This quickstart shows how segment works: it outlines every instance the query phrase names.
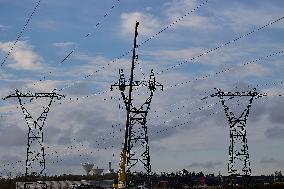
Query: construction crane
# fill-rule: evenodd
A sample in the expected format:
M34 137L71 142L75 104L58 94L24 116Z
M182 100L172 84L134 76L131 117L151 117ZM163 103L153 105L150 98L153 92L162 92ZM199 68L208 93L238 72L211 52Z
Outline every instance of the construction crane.
M134 41L132 52L132 61L130 77L129 81L126 81L124 74L122 69L119 70L120 77L118 82L112 85L111 86L111 91L115 86L120 90L122 98L125 104L127 114L125 130L124 143L121 151L118 178L118 182L113 185L113 188L120 189L128 189L130 184L128 176L133 168L139 165L142 165L146 173L146 178L143 184L150 188L151 188L150 179L151 169L149 148L148 141L147 121L147 117L150 107L151 102L154 92L159 86L163 91L163 86L155 80L155 76L153 70L151 70L149 81L134 81L134 73L135 63L139 57L136 54L136 47L137 49L136 41L138 34L137 29L140 22L136 22ZM144 102L140 105L136 105L132 102L134 101L132 93L134 87L139 87L141 86L147 87L149 91L149 95ZM135 147L139 147L140 153L135 152L133 149ZM127 92L126 88L130 89Z
M122 150L120 156L120 160L118 178L118 183L114 183L113 187L117 189L122 189L126 187L126 182L127 182L126 177L126 173L127 153L128 134L129 128L128 128L130 120L129 117L129 116L127 116L126 123L125 134L124 138L124 142ZM132 53L132 62L130 79L129 84L129 90L127 106L126 105L127 115L131 114L130 113L131 105L133 85L134 66L136 55L136 50L137 46L136 41L138 34L137 29L139 25L139 22L136 22L136 24L134 36L134 41ZM123 83L120 82L125 78L120 77L119 88L124 91L125 87L125 82ZM123 86L123 90L122 88Z

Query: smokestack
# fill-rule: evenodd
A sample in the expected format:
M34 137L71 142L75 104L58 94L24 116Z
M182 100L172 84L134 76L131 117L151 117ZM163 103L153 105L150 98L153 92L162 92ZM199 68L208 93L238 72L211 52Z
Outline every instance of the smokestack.
M113 173L114 171L112 168L111 163L110 161L109 164L109 173Z

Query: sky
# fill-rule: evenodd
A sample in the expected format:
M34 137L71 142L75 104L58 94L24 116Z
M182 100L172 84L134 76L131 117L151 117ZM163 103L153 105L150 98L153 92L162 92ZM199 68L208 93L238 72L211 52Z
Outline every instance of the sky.
M0 51L1 71L0 94L2 98L14 93L16 88L22 92L50 92L54 89L66 97L53 103L44 126L44 143L46 150L46 174L85 174L79 163L88 162L106 170L110 160L117 171L126 116L125 109L118 90L110 91L110 86L119 80L119 68L124 69L125 75L129 77L131 61L131 52L135 22L139 20L138 34L138 62L135 67L135 80L148 80L151 70L155 72L156 80L164 85L164 90L155 91L148 117L148 129L152 171L157 172L174 172L184 169L227 175L228 150L229 146L229 124L218 98L202 98L216 92L216 88L226 91L247 91L256 88L259 93L268 93L267 97L254 99L246 125L252 175L271 174L284 168L284 125L283 113L284 108L283 89L283 29L283 12L284 2L280 0L211 0L207 2L200 0L109 0L105 1L97 0L71 0L41 0L29 22L29 18L38 2L34 0L0 0ZM0 171L1 175L24 173L24 163L11 163L25 160L28 128L26 124L17 99L0 100ZM24 102L29 112L36 118L48 101L38 99ZM240 97L228 102L233 112L240 113L248 105L248 99ZM137 105L143 103L147 96L138 94L145 93L146 89L138 89L133 97ZM61 61L71 52L66 61ZM21 36L17 39L22 30Z

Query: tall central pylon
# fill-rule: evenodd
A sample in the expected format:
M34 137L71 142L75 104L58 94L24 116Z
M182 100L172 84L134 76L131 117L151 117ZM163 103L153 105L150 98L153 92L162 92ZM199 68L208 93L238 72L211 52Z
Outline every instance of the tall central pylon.
M246 124L247 120L253 100L268 95L266 94L259 94L254 88L253 91L241 92L228 92L226 93L217 88L217 93L211 95L211 97L219 97L229 123L230 129L230 139L229 152L228 173L231 175L237 175L250 176L251 172L248 149L246 133ZM248 97L248 103L246 107L239 116L232 112L229 107L225 102L236 97Z
M118 87L121 93L122 98L125 104L126 109L127 113L125 130L125 134L124 143L122 148L120 164L119 177L119 181L118 188L129 188L129 180L128 176L131 171L137 167L137 164L142 164L144 171L149 176L151 172L150 156L149 149L148 139L147 122L147 117L154 92L159 86L163 91L163 86L156 81L153 70L151 72L149 81L134 81L134 77L135 59L137 59L136 50L137 46L136 43L136 39L138 35L137 29L140 22L136 22L134 42L132 58L132 63L130 77L129 81L126 81L124 74L122 69L119 70L120 78L119 80L120 81L110 86L112 91L114 87ZM132 94L134 87L142 87L140 86L148 87L149 92L149 96L141 106L135 107L134 103L134 99ZM127 87L129 90L127 91ZM126 94L128 91L128 95Z
M26 160L26 170L25 175L27 179L32 176L42 176L45 169L45 155L43 143L43 127L49 111L52 103L55 99L59 100L65 96L54 93L56 92L46 93L22 93L17 90L16 89L16 93L3 98L4 100L10 98L18 98L19 103L21 108L24 115L24 118L28 127L28 138ZM30 98L30 100L34 99L43 98L49 98L48 104L44 107L43 111L38 118L34 119L27 109L26 109L22 100L24 98ZM25 184L25 188L29 188L29 184L27 181ZM42 187L43 188L45 187L43 182Z

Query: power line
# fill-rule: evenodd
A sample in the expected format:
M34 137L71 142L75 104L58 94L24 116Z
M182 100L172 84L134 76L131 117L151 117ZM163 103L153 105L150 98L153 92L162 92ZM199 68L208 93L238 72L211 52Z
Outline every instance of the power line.
M206 109L218 104L218 102L214 103L200 107L198 107L195 111L187 113L183 116L184 117L190 115L191 115L196 112ZM264 86L266 86L279 84L283 84L284 82L284 81L279 81L277 82L265 83L261 85ZM283 94L272 94L266 93L268 97L277 96L279 97L284 96ZM183 106L177 107L174 109L180 110L186 107L187 106L181 105ZM108 135L114 134L119 132L118 131L114 131L107 134ZM168 110L170 111L163 113L166 115L173 112L172 110ZM178 126L173 126L172 128L178 127L187 123L186 121L185 123L177 125ZM205 96L207 97L203 97L199 100L203 100L209 97L210 96ZM180 115L176 117L178 119L182 118L182 116ZM170 119L171 120L163 121L164 124L172 120ZM214 113L209 114L210 116L216 114L216 112L212 112ZM257 87L262 86L260 85L256 85ZM157 112L156 110L153 112ZM103 139L104 141L106 140L104 139ZM121 128L120 131L121 133ZM155 115L154 117L156 117ZM188 122L190 122L189 120ZM149 128L151 128L150 126ZM161 130L160 132L162 132ZM96 142L98 142L97 140Z
M153 133L157 133L157 134L168 131L169 129L178 128L183 126L187 124L191 124L193 120L191 118L190 120L176 125L171 126L161 130L156 131L149 135L153 135ZM180 119L186 117L184 116L192 115L192 114L200 111L205 110L214 106L218 104L218 102L217 102L215 103L214 103L197 108L196 109L195 111L190 112L186 114L182 117L183 116L178 116L177 119ZM213 112L208 114L208 116L212 116L218 113L219 112L221 112L221 109L220 111L216 111L215 108ZM107 136L112 135L116 133L116 134L119 132L111 132L105 135L103 136L109 135ZM102 148L101 145L100 143L99 145L99 140L96 140L98 147ZM105 150L113 148L113 144L111 147L103 147ZM106 140L106 138L104 138L103 137L102 142L105 142ZM171 118L170 120L163 122L165 123L171 121ZM278 82L282 84L284 83L284 81ZM239 106L239 103L235 103L235 104ZM277 82L272 83L275 84L277 84ZM268 94L267 94L267 96L272 96ZM152 128L154 127L150 127L148 128ZM121 130L120 128L120 132L122 132ZM196 119L195 117L194 121ZM117 124L116 126L118 126Z
M140 44L137 45L137 49L138 48L151 40L156 37L160 34L165 31L171 27L172 27L177 23L187 16L191 13L192 13L197 10L209 1L207 0L205 1L197 6L197 7L193 9L183 16L179 18L173 22L169 25L162 29L158 32L153 35L149 38ZM112 61L112 63L113 63L121 58L122 58L133 51L132 49L130 50L119 57L115 60ZM84 77L85 78L91 77L94 74L105 68L105 66L103 66L103 67L92 73ZM106 65L108 66L111 64L109 63Z
M247 34L235 39L224 44L220 46L210 50L211 51L207 51L207 52L200 55L198 56L200 57L208 53L218 49L223 46L225 46L231 43L235 42L240 39L244 37L245 36L251 35L253 33L257 31L259 31L265 28L270 25L275 23L283 19L284 17L274 21L261 27L256 30L254 30L251 32L247 33ZM101 94L105 93L108 91L105 91L97 93L90 95L88 95L84 97L81 97L82 99ZM163 29L155 35L153 36L156 36L163 31L164 31L171 26L168 26ZM172 23L176 23L182 19L180 18L174 22ZM79 98L70 98L70 100L75 99L75 100L79 100ZM197 9L199 8L196 8L191 11L192 12ZM73 83L73 86L74 85L79 82L75 82L77 83ZM125 54L127 54L132 51L129 51ZM200 6L206 3L204 1L204 3L200 5ZM145 41L148 41L152 38L149 38L149 39ZM59 90L62 90L66 88L63 88ZM189 11L187 15L190 13ZM143 42L141 45L144 44ZM194 59L193 57L191 60ZM138 46L140 46L139 44ZM184 61L183 63L185 63ZM43 81L42 79L41 81ZM68 87L71 87L72 85L71 86Z
M191 13L195 12L196 11L208 2L208 0L205 1L197 6L195 8L188 12L184 15L180 17L176 20L153 35L140 44L137 45L137 49L138 48L148 42L155 38L162 33L168 29L172 27L176 24L182 20ZM127 55L132 52L132 49L131 49L117 58L113 60L107 64L103 66L97 70L87 75L82 78L84 80L90 77L99 72L107 67L111 65L111 63L114 63ZM70 84L65 87L58 89L60 91L64 90L73 86L81 82L79 81L81 80L77 81L76 81Z
M190 124L194 121L201 119L201 117L196 118L196 117L193 119L191 119L182 123L175 125L173 125L164 129L156 131L153 132L149 134L149 136L153 135L155 133L157 134L165 132L171 129L179 128L180 127L184 126L188 124ZM184 116L193 115L191 114L196 113L205 110L209 108L211 108L216 105L218 105L218 102L216 102L209 105L201 106L203 107L196 108L196 110L190 112L185 114L182 118L182 116L178 116L177 119L180 119L186 117ZM223 111L220 110L218 111L217 112L215 108L214 111L212 113L208 113L207 117L210 116L216 115L218 113ZM235 105L239 106L239 103L237 102L232 104L237 104ZM173 120L171 119L169 120L162 123L165 123ZM228 99L229 102L232 99ZM149 127L149 129L151 128L155 128L153 127ZM268 93L267 96L270 96ZM106 147L105 149L107 149ZM284 81L283 82L284 84Z
M170 86L165 88L166 89L168 89L180 86L181 85L188 84L194 81L196 81L209 78L210 77L212 77L228 71L234 70L234 68L228 68L226 69L225 69L215 73L216 74L207 75L200 77L195 78L195 79L183 82L173 85ZM264 57L263 57L250 61L243 64L237 65L240 67L249 65L249 64L258 62L264 59L269 58L276 55L281 54L284 52L284 50L280 51L279 51L268 55ZM208 98L208 95L207 97L204 97L200 100ZM283 95L279 95L277 96L281 96Z
M170 69L172 69L185 63L189 63L189 61L197 59L198 58L205 55L217 50L224 46L226 46L235 42L245 37L262 30L267 27L280 21L284 19L284 17L282 17L269 23L259 28L239 37L234 39L219 46L206 52L201 54L196 57L191 58L190 60L188 61L182 62L176 65L171 67L172 68L167 68L166 71L167 71ZM66 87L60 89L58 90L63 90L71 87L81 82L79 81L77 81L71 84ZM186 81L188 82L172 85L174 86L167 87L169 88L184 84L190 83L192 81ZM83 98L87 98L91 96L95 96L101 94L100 92L98 93L93 94L95 95L88 95L84 97L80 97ZM156 74L160 74L164 72L166 72L162 70ZM209 76L203 76L205 77L201 79L204 79L208 77ZM77 99L77 101L81 98L75 98L76 101ZM105 93L108 91L104 91L101 93ZM94 73L98 72L98 70L95 72L93 72L94 75ZM223 71L220 72L225 72L229 70ZM197 77L195 80L199 80ZM132 51L128 51L128 53L130 52ZM107 64L110 65L110 64L111 63ZM92 75L91 73L90 77ZM114 59L113 62L115 61ZM216 75L218 75L217 73ZM84 79L86 79L85 77ZM74 100L74 98L72 99ZM72 100L71 98L70 100Z
M210 74L198 77L192 80L190 80L176 84L168 86L170 87L165 87L165 90L171 88L177 87L181 85L192 83L194 81L196 81L206 79L210 77L216 76L229 71L234 70L234 69L232 66L231 68L227 68L222 70L218 72L215 72L215 74ZM257 59L244 63L240 65L237 66L241 67L246 66L250 64L258 62L264 59L272 57L283 53L284 51L284 50L281 50L263 57L261 57Z
M190 62L191 61L195 60L201 57L217 50L230 44L232 44L238 41L243 38L251 35L256 32L260 31L267 27L276 23L284 19L284 17L282 17L269 23L263 26L258 28L258 29L253 30L250 32L236 38L223 44L216 47L198 55L198 56L191 58L190 59L175 65L171 66L171 67L164 70L162 70L156 74L160 74L165 72L169 70Z
M107 132L106 134L102 135L97 139L96 140L95 142L98 148L99 147L101 146L100 141L102 142L106 142L106 138L104 137L109 136L114 134L121 133L122 131L121 127L119 130L120 131ZM278 81L276 82L272 82L260 84L256 85L256 87L263 86L268 86L272 85L283 84L284 82L284 81ZM212 107L212 105L205 105L207 106L203 106L196 109L196 111L198 111L202 110L206 108ZM182 105L182 106L177 107L174 109L180 110L186 107L187 106ZM166 115L173 112L172 110L168 110L170 111L163 113ZM115 124L117 125L113 125L112 128L115 128L122 125L118 124ZM207 97L203 97L199 100L202 100L209 97L210 96L205 96ZM186 114L184 115L190 115L194 112L190 112ZM169 119L168 121L164 121L163 123L166 123L170 121ZM269 97L273 96L272 94L268 94ZM282 95L273 95L276 96L284 96ZM172 126L174 127L172 128L178 127L180 126ZM212 115L216 114L213 111ZM157 112L156 110L153 112ZM4 165L1 166L5 166L5 163ZM181 126L182 125L184 124L179 125ZM161 132L163 131L158 131ZM206 91L205 93L207 93ZM216 104L218 104L217 102ZM151 128L150 126L149 128ZM47 148L49 148L48 146Z
M235 67L230 67L232 68L227 68L213 74L204 75L204 76L197 77L194 79L193 79L179 83L175 84L169 86L164 88L164 90L177 87L183 85L192 83L193 81L197 81L210 78L221 74L236 69ZM244 67L250 64L259 62L265 59L281 54L284 52L284 50L280 50L280 51L273 53L270 54L266 56L262 57L259 58L242 64L238 65L238 67ZM90 97L99 95L104 94L110 91L111 90L107 90L103 91L89 95L87 95L83 97L69 98L65 98L63 101L67 102L67 100L71 101L74 100L78 101L82 99L88 98ZM143 92L142 94L144 94ZM141 95L140 93L139 95Z
M162 130L156 131L157 134L160 133L167 131L172 128L177 128L187 124L191 124L192 120L191 118L191 121L187 121L183 123L176 125L169 127L171 128L166 128ZM214 106L215 105L219 103L212 103L211 105L207 105L200 108L198 108L193 112L189 113L189 115L195 112L201 111ZM214 109L214 112L207 115L214 115L219 112L216 112ZM106 150L114 147L113 144L112 146L107 148L105 146L104 149ZM182 117L178 117L179 120ZM105 141L105 138L103 138L103 141ZM108 133L111 134L115 134L113 133ZM239 104L237 103L236 103L237 105ZM97 140L96 143L98 142Z
M103 17L99 20L95 26L96 29L98 29L102 24L105 18L110 15L111 12L116 6L114 3L109 10L105 12ZM40 83L44 81L46 81L46 79L47 77L52 75L53 72L49 71L48 74L48 75L42 77L42 79L38 80L39 81L33 83L32 85L35 86ZM61 63L65 62L71 55L72 54L74 53L76 49L75 48L71 50L60 62ZM89 32L86 34L84 36L82 40L84 40L92 36L95 32L93 31L94 32ZM121 0L115 0L118 4Z
M102 20L97 22L97 24L95 26L96 29L100 26L104 19L109 15L110 15L110 12L114 9L116 5L114 3L108 11L106 11L106 12L102 18ZM68 58L75 50L76 49L74 49L70 51L69 54L62 59L60 63L61 63L65 62ZM84 39L88 38L95 33L93 32L88 32L88 33L84 35ZM117 3L121 2L119 1L121 0L116 0Z
M249 65L247 64L252 63L262 60L263 58L264 57L257 59L253 61L248 62L243 64L242 66ZM283 53L283 51L280 51L266 56L264 58L268 58L269 57L274 56L280 53ZM216 75L219 74L223 73L221 70L220 72L216 72ZM231 69L229 68L225 70L229 71ZM114 134L114 132L110 132L109 134ZM203 76L202 79L206 78L207 77ZM267 86L269 84L266 83L265 85ZM283 82L284 81L279 82L282 84ZM272 83L275 84L277 84L277 82ZM280 96L282 95L277 95ZM259 86L258 84L257 86ZM168 88L170 88L169 86Z
M0 167L6 167L11 165L11 166L16 164L19 163L24 162L24 160L20 160L18 161L12 162L0 165ZM55 152L57 154L59 152L55 151L51 153L46 153L46 155L53 155ZM47 149L51 148L49 147L51 146L47 146ZM67 148L69 148L68 146ZM35 161L34 159L33 161Z
M214 103L200 107L196 108L196 110L190 112L183 115L183 116L180 115L176 118L179 119L180 119L197 112L199 112L203 110L205 110L209 108L213 107L213 106L218 104L218 102L217 102L215 103ZM187 121L185 122L177 125L171 126L169 127L171 128L176 128L189 123L192 121ZM158 133L159 133L167 131L170 128L168 128L158 131L155 132ZM217 113L214 109L214 112L209 114L210 116L215 114ZM173 120L171 119L166 121L162 122L164 123L166 123ZM114 132L113 133L109 133L109 135L116 133ZM150 128L154 128L153 125L152 127L148 127ZM104 139L106 138L102 139L104 141L107 139ZM119 133L119 132L115 132L117 133ZM120 131L121 133L121 128ZM98 142L97 140L96 142ZM105 149L107 149L106 147Z
M33 10L31 14L23 27L21 31L17 37L17 38L11 47L8 53L4 59L1 64L1 70L2 68L10 55L12 52L17 42L18 42L22 35L28 25L37 9L41 2L41 0L39 0Z
M80 142L78 142L79 145L78 146L74 145L67 146L68 151L69 150L73 150L73 149L77 151L75 152L80 152L83 147L84 147L85 151L86 150L88 149ZM23 163L24 163L24 160L20 160L18 161L12 162L4 164L3 163L0 167L4 167L3 171L7 171L5 167L12 166L13 166L13 170L16 164ZM61 159L56 161L52 161L52 162L46 164L53 164L61 162L63 162L63 159L65 156L71 155L69 154L71 153L67 154L63 154L63 158L62 155L62 153L60 153L61 155ZM59 158L58 154L59 154L57 150L52 150L55 152L50 152L45 154L51 157L53 156L51 155L57 155L54 157ZM45 148L49 149L52 147L48 146ZM93 154L92 150L90 153L91 154ZM75 137L73 140L76 141ZM90 152L87 152L87 156L89 153ZM80 154L79 156L81 157L82 155ZM35 160L36 159L32 160L35 161ZM21 164L23 165L25 164ZM88 160L88 157L87 158Z

